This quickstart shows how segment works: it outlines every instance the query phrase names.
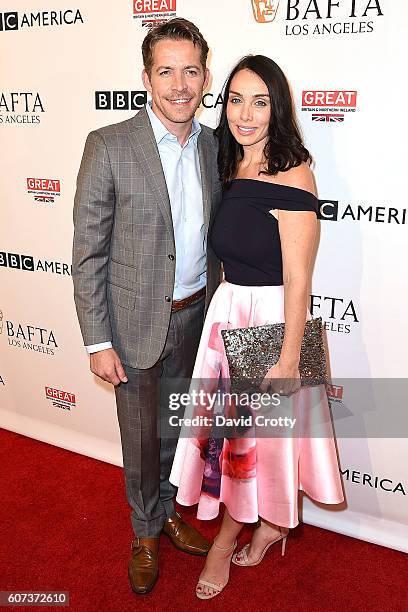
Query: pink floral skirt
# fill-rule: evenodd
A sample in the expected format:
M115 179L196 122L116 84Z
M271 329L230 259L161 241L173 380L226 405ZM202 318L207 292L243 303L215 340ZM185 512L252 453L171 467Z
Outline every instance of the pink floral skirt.
M218 516L220 503L224 503L233 519L242 522L256 522L259 516L282 527L294 528L298 523L298 490L304 491L310 498L322 503L331 504L341 503L344 497L329 407L325 387L321 385L314 387L302 387L294 394L284 399L288 413L301 424L301 435L267 437L215 438L210 435L194 437L190 436L191 429L182 428L169 480L178 487L177 502L187 506L198 504L197 519L210 520ZM284 321L284 286L242 286L223 281L213 296L205 320L192 378L192 387L208 386L211 380L215 392L221 379L228 380L228 366L221 334L222 329L254 326Z

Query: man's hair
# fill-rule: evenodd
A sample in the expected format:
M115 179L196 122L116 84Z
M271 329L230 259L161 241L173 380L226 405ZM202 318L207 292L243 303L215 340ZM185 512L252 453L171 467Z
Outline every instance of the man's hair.
M150 76L153 63L153 53L155 45L160 41L168 39L173 40L186 40L191 42L199 47L201 52L200 60L204 71L205 70L209 48L206 41L197 27L191 22L182 18L174 18L166 22L152 28L143 40L142 47L142 52L144 67L146 71Z

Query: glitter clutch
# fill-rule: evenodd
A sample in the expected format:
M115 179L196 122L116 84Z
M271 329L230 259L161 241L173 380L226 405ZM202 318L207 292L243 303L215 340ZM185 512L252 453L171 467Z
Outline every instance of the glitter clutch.
M253 327L230 329L221 331L229 367L231 387L235 392L258 386L265 376L267 372L279 359L284 337L285 323L277 323ZM323 339L323 328L322 317L306 320L304 334L302 341L299 368L301 385L313 386L328 383L326 360L326 356Z

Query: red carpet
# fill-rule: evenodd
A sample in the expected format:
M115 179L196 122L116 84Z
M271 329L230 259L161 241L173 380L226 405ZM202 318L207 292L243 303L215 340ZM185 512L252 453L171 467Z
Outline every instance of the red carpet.
M306 525L300 525L290 533L285 557L281 558L279 547L272 547L261 566L243 569L232 566L230 584L218 598L210 602L200 602L195 598L194 587L204 560L178 552L164 536L160 545L160 579L153 592L144 596L133 595L128 584L127 567L132 535L120 468L0 429L2 502L0 508L1 531L0 590L62 590L70 592L70 610L100 612L136 610L187 610L197 607L201 609L244 612L255 610L346 611L406 611L408 607L407 585L408 579L408 560L406 554ZM200 523L194 519L194 509L183 509L182 514L211 538L216 532L217 522ZM245 542L250 536L249 528L242 535L240 543Z

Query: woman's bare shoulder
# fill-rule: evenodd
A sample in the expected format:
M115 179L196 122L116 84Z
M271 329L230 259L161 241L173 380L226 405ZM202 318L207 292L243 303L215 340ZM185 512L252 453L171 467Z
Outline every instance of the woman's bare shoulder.
M316 186L313 174L308 163L303 162L298 166L294 167L287 171L281 172L273 178L273 182L305 190L317 196Z

